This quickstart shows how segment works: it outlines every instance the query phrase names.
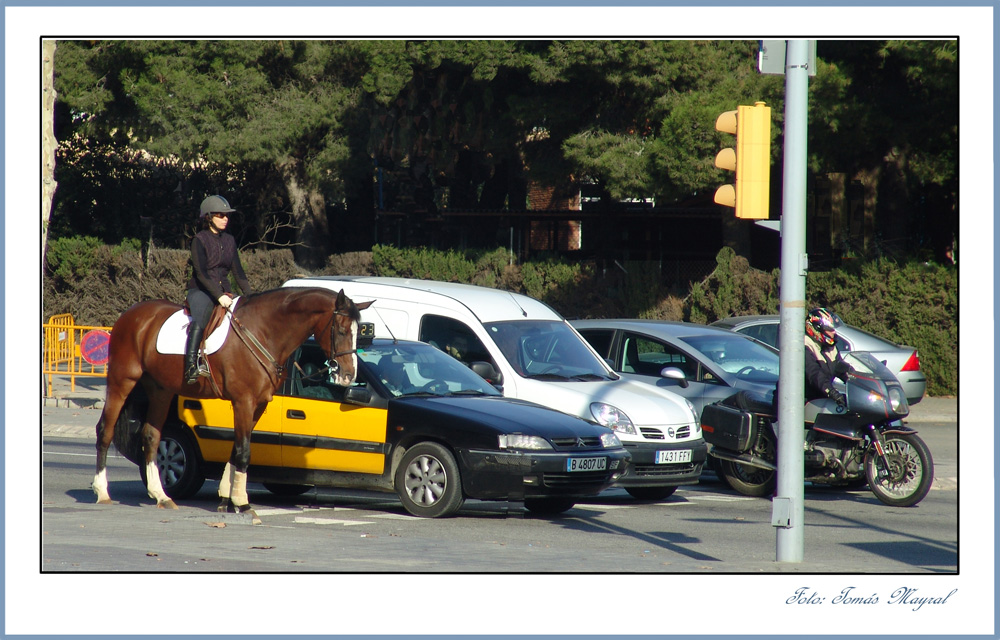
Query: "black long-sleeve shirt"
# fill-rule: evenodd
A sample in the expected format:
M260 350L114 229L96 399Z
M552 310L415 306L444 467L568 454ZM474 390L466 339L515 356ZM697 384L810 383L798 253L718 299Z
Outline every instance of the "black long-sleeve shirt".
M235 239L231 234L224 232L217 234L207 229L198 233L192 241L191 254L193 274L188 284L188 289L199 288L216 300L224 294L233 294L228 276L231 270L243 295L249 295L252 291L242 266L236 247Z

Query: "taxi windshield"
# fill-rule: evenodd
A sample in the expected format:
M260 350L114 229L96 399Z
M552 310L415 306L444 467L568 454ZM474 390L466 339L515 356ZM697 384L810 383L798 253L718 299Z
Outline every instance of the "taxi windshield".
M497 390L465 365L451 356L430 345L419 343L390 343L371 345L358 350L358 356L373 376L379 379L389 392L395 397L418 395L501 395Z
M487 331L516 372L523 377L550 380L607 380L613 377L607 368L576 333L565 323L559 321L519 320L484 324Z

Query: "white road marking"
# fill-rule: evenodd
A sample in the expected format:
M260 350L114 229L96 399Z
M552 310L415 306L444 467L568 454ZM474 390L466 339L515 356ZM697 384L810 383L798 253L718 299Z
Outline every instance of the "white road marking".
M588 510L593 511L602 511L618 509L633 509L637 507L634 505L598 504L584 504L578 503L574 505L574 509Z
M372 524L371 522L363 521L354 521L322 518L300 517L296 517L294 521L297 523L324 525L336 525L349 526L365 524Z

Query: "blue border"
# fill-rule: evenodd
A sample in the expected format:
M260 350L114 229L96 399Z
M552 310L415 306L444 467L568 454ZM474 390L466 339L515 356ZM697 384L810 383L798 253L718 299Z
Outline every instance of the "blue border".
M620 3L594 0L497 0L465 1L460 0L425 2L397 0L292 0L285 2L270 0L216 0L205 2L194 0L152 0L147 2L118 0L0 0L1 7L69 7L92 6L105 8L114 7L230 7L242 6L263 7L578 7L702 7L745 6L749 3L733 0L708 0L700 2L673 0L626 0ZM962 1L958 3L888 0L872 3L856 0L833 0L813 3L800 0L772 0L767 7L814 6L847 7L997 7L997 0ZM401 638L440 638L437 635L293 635L304 640L315 638L337 638L345 640L381 640ZM817 618L817 623L811 630L831 628L850 628L850 612L840 614L824 610ZM996 248L1000 233L995 223L1000 220L1000 208L996 201L996 185L1000 180L995 129L993 149L994 201L993 218L994 222L993 245ZM562 640L579 640L579 635L470 635L466 636L484 640L503 638ZM285 638L290 636L253 635L245 632L253 627L252 618L245 617L233 623L234 635L256 638ZM997 392L996 374L998 369L996 343L998 335L995 320L1000 314L1000 305L995 298L992 311L994 344L993 373L994 387ZM45 635L8 635L0 628L0 637L42 640L71 637L105 637L95 634L83 634L79 636ZM773 638L780 633L782 637L793 638L798 636L781 634L786 630L779 625L779 633L738 636L730 635L700 635L695 637L707 640L738 637ZM223 635L214 634L205 636L189 635L151 635L131 636L152 639L202 638L215 640ZM954 634L945 636L918 636L928 640L962 637L977 638L996 638L1000 636ZM6 194L6 153L0 160L0 190ZM629 640L662 640L667 635L629 635ZM41 602L41 615L58 615L57 604L53 607ZM113 606L103 611L95 607L93 623L101 617L113 615ZM0 295L0 304L3 314L0 324L6 334L6 299ZM6 258L6 228L0 225L0 246ZM748 628L757 629L770 623L767 619L748 621ZM915 633L900 635L856 636L868 637L912 639ZM999 79L994 52L992 78L995 91ZM1000 440L994 440L993 462L1000 460ZM846 634L820 635L809 633L810 638L843 638ZM6 340L0 342L0 361L6 362ZM5 510L0 508L0 520L6 540L6 524ZM0 568L6 583L6 559L0 553ZM0 18L0 33L6 33L6 10ZM6 82L0 88L0 104L6 104ZM994 608L994 630L1000 629L1000 613ZM994 11L993 24L994 48L999 17ZM155 616L171 613L150 611L151 627L155 628ZM5 496L6 487L4 477L0 473L0 495ZM4 380L3 400L7 399L5 371L0 371L0 379ZM0 134L0 146L5 148L7 132L5 128ZM994 488L1000 487L1000 478L994 465ZM1000 405L996 392L993 401L995 416ZM7 61L4 49L0 51L5 71ZM5 441L0 443L0 460L5 450ZM995 278L999 274L994 256L993 269ZM997 577L994 566L994 591L996 595ZM0 263L6 283L5 263ZM250 589L244 597L255 597ZM82 592L80 598L95 597ZM588 636L594 638L609 638L614 636ZM999 500L994 503L995 511L1000 504ZM690 597L700 597L704 595L695 593ZM623 618L623 625L627 627L627 618ZM3 613L6 609L6 599L3 604Z

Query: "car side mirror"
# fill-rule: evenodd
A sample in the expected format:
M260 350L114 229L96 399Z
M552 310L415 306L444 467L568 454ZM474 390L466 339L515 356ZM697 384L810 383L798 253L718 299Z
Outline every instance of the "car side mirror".
M354 386L346 388L344 396L344 403L365 406L370 404L372 397L372 391L367 387Z
M683 371L676 367L664 367L660 372L660 376L667 379L676 380L682 388L688 388L689 383Z
M473 361L469 366L471 370L496 388L501 389L503 384L503 378L502 373L495 368L491 363L484 361Z

